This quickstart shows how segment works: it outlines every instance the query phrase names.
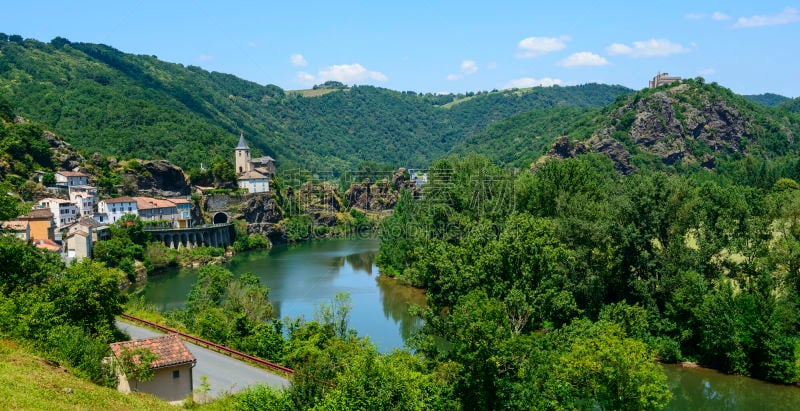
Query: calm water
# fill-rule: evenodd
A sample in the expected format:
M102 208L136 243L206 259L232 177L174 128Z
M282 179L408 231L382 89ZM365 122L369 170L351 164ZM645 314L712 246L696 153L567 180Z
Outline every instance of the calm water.
M383 352L402 347L405 339L420 326L422 321L407 314L410 303L424 305L424 293L420 290L400 285L392 279L380 276L375 263L379 242L373 239L334 239L290 245L279 245L268 251L238 254L227 266L235 275L252 271L270 290L270 298L278 316L295 318L301 316L311 320L321 303L328 302L339 292L349 292L352 306L349 325L363 336L367 336ZM196 270L185 269L166 272L152 277L141 291L147 300L161 309L173 309L182 307L189 291L196 279Z
M280 317L303 317L311 319L320 303L330 301L337 292L349 292L352 304L350 327L367 336L383 352L402 347L405 339L421 325L421 321L407 314L409 303L424 304L424 294L419 290L400 285L390 279L379 276L374 263L379 244L375 239L334 239L287 246L277 246L268 252L254 252L237 255L227 267L236 275L246 272L255 273L271 290L271 300ZM711 370L689 369L668 365L664 367L674 398L668 410L800 410L800 388L775 385L743 377L725 375ZM175 270L150 278L142 291L146 299L162 309L175 309L183 305L189 290L196 280L196 270Z

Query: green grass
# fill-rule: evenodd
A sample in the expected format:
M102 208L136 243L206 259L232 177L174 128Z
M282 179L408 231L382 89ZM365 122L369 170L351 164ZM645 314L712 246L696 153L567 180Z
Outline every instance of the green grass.
M46 361L34 355L26 349L9 340L0 340L0 409L29 410L85 410L89 409L116 410L173 410L177 408L152 396L139 393L134 393L127 395L120 393L114 389L99 386L70 374L68 370Z

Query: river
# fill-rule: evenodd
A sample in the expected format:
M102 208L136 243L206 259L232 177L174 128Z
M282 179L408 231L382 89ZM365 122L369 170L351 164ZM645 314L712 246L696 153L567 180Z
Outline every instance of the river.
M363 336L367 335L382 353L401 347L414 330L421 326L422 321L407 314L410 304L424 305L424 293L420 290L401 285L392 279L379 276L375 263L379 242L374 239L333 239L290 245L278 245L268 252L250 252L237 255L227 266L235 275L252 271L270 290L270 298L279 316L293 318L301 316L311 320L320 303L330 302L334 295L340 292L349 292L352 305L349 325ZM665 369L674 398L667 409L674 410L800 410L800 388L771 384L745 377L725 375L708 369L690 369L666 364ZM196 270L184 269L168 271L151 277L140 292L160 309L174 309L182 306L190 289L196 280Z

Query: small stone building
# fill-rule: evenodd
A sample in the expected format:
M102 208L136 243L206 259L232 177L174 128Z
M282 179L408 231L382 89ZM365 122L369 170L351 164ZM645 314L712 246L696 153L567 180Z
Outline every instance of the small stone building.
M193 393L192 370L196 363L195 358L176 333L157 337L115 343L109 344L115 359L119 359L124 349L133 350L142 348L151 350L158 358L151 363L151 368L154 372L153 380L147 381L137 381L127 378L120 369L118 390L126 394L133 390L151 394L170 402L186 400Z

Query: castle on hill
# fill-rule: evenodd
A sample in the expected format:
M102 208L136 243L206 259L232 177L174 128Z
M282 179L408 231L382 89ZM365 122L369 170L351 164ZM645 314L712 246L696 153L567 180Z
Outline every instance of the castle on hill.
M235 150L235 164L238 186L245 189L250 193L260 193L269 192L269 180L276 173L275 160L269 156L264 156L253 159L248 144L241 133L239 142Z

